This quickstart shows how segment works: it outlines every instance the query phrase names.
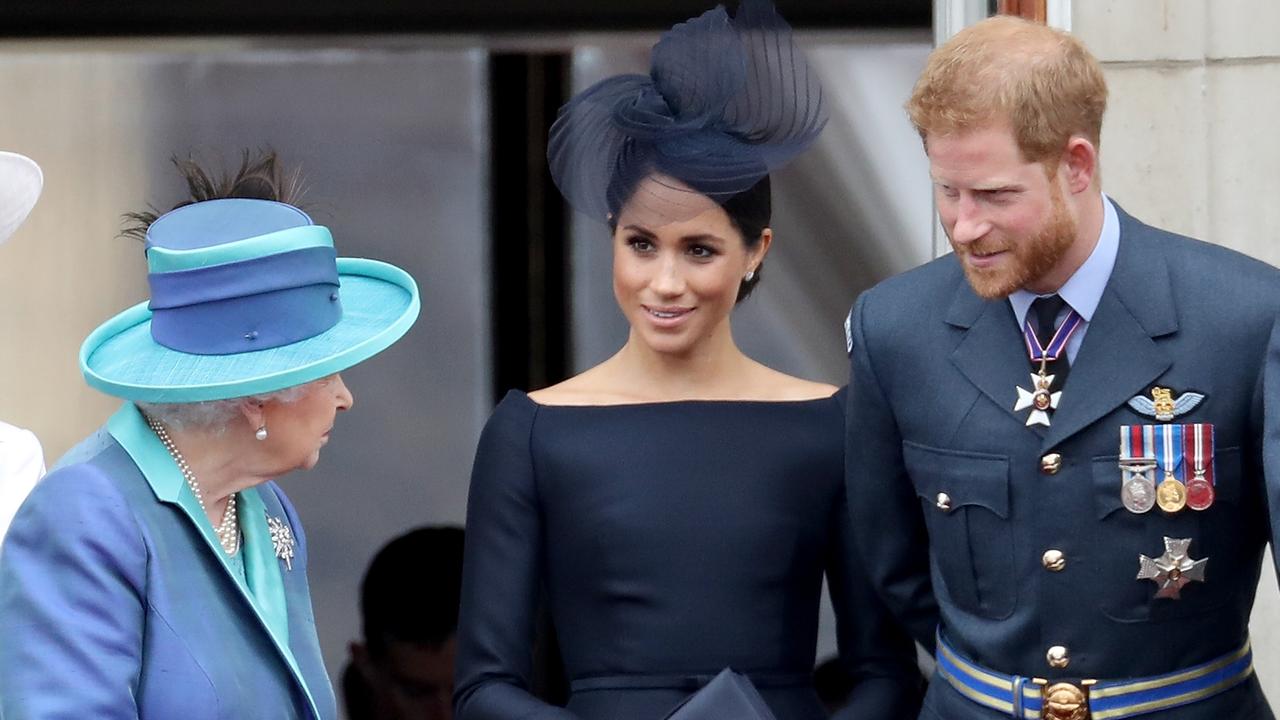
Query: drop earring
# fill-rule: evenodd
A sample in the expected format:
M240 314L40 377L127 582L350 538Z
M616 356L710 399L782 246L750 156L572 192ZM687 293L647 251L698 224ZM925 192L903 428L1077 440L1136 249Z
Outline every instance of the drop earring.
M751 282L755 277L755 270L749 270L744 276L744 282Z
M259 441L264 441L268 438L268 433L265 422L255 431L255 438Z

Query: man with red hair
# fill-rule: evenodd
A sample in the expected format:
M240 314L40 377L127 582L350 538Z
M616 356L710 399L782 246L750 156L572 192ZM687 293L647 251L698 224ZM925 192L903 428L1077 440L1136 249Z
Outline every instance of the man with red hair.
M1107 91L1102 72L1086 48L1068 34L1015 18L1000 16L967 28L932 54L907 106L927 153L939 216L955 253L882 283L859 298L848 321L852 373L847 421L847 495L865 564L886 601L923 643L937 643L938 673L928 692L923 717L962 720L1029 718L1116 720L1139 716L1169 720L1273 718L1252 671L1248 621L1266 543L1275 538L1263 469L1263 377L1280 295L1280 276L1274 268L1229 250L1144 225L1102 192L1099 147Z

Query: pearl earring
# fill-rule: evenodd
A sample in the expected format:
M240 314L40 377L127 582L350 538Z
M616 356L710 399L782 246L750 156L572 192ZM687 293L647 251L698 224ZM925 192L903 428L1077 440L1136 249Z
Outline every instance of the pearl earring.
M751 282L755 277L755 270L749 270L744 276L744 282Z
M255 434L255 438L259 441L264 441L268 438L268 433L265 422L256 430Z

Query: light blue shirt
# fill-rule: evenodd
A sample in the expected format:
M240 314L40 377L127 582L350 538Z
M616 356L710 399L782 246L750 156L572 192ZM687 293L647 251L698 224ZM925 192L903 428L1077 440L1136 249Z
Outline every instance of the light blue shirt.
M1067 344L1068 361L1073 364L1113 269L1118 251L1120 231L1117 211L1105 193L1102 198L1104 210L1104 220L1098 241L1090 255L1077 271L1069 278L1057 292L1069 306L1079 314L1083 321ZM1031 305L1038 295L1021 288L1008 296L1016 317L1019 329L1023 328ZM1068 311L1065 306L1054 324L1058 324Z

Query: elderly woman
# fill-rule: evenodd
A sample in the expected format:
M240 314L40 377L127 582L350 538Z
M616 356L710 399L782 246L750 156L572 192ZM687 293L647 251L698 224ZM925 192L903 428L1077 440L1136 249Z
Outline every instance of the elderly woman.
M330 233L292 205L257 199L221 199L185 205L156 219L145 233L151 300L126 310L92 332L81 348L80 365L89 385L126 401L106 425L106 445L84 461L54 470L33 492L12 524L0 564L0 718L185 718L336 718L335 699L321 659L306 575L306 540L293 507L273 479L315 465L339 414L354 402L340 372L388 347L408 330L420 310L416 285L400 268L366 259L336 258Z

